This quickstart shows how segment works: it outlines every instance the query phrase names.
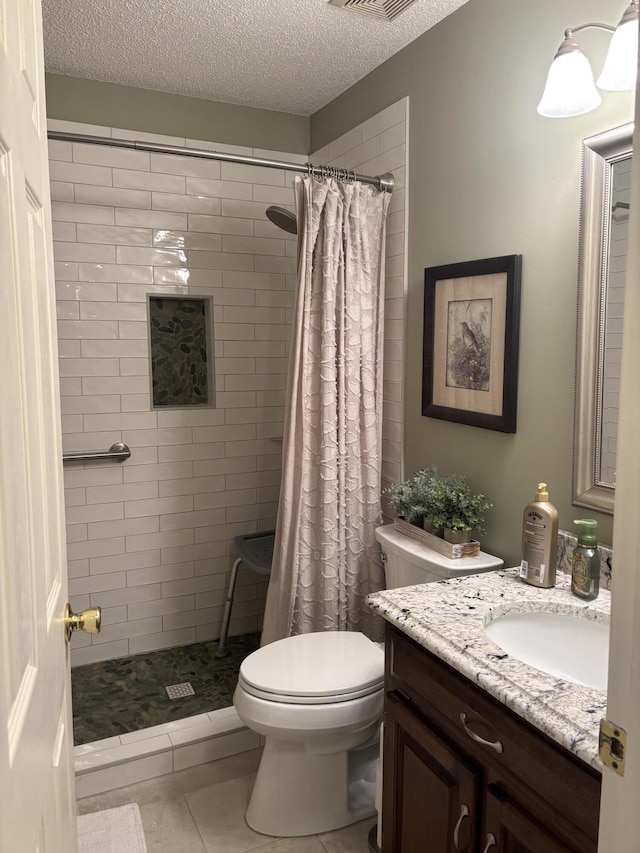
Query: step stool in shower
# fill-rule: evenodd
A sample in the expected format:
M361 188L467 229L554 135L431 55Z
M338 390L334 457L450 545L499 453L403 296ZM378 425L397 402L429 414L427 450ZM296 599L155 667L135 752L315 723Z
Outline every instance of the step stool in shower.
M275 530L261 532L234 537L234 543L238 556L232 567L229 584L221 634L218 648L215 653L215 658L223 658L229 654L226 645L238 571L241 564L257 574L270 576L275 537Z

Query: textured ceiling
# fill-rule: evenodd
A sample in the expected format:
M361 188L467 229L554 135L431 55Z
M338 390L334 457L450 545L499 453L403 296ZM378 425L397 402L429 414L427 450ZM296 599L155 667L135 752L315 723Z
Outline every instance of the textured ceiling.
M467 0L419 0L391 23L335 7L322 0L43 0L46 68L48 72L194 96L213 100L306 115L313 113L460 6Z

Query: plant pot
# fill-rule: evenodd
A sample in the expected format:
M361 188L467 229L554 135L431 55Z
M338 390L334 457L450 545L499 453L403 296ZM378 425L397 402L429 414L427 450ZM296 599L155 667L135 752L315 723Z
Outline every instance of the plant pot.
M431 521L427 517L423 517L423 529L431 534L440 538L443 538L443 528L441 527L436 529Z
M471 531L464 531L454 530L444 527L444 539L451 544L459 544L466 543L471 541Z
M422 529L423 527L423 523L424 517L420 515L416 520L411 522L407 521L406 516L398 516L400 519L413 527L416 527Z

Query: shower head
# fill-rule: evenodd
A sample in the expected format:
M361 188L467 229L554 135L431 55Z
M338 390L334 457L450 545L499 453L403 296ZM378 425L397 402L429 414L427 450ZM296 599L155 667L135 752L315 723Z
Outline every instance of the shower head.
M266 215L270 221L280 228L292 234L297 234L297 223L295 214L282 207L276 206L269 206L266 210Z

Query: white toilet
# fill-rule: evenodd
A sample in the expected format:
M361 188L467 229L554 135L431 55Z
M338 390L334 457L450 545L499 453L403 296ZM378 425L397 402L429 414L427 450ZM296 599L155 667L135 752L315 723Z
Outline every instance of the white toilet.
M250 729L266 737L265 745L246 818L251 829L269 835L291 837L330 831L374 815L375 778L379 747L379 729L383 706L384 655L381 648L359 632L326 632L296 635L260 648L242 662L233 701L238 715ZM397 532L390 524L375 531L384 553L387 589L498 569L503 561L481 552L478 557L451 560Z
M417 541L396 530L392 524L376 528L375 535L381 546L385 567L386 589L408 586L497 570L504 566L503 560L481 551L477 556L454 559L450 559Z

